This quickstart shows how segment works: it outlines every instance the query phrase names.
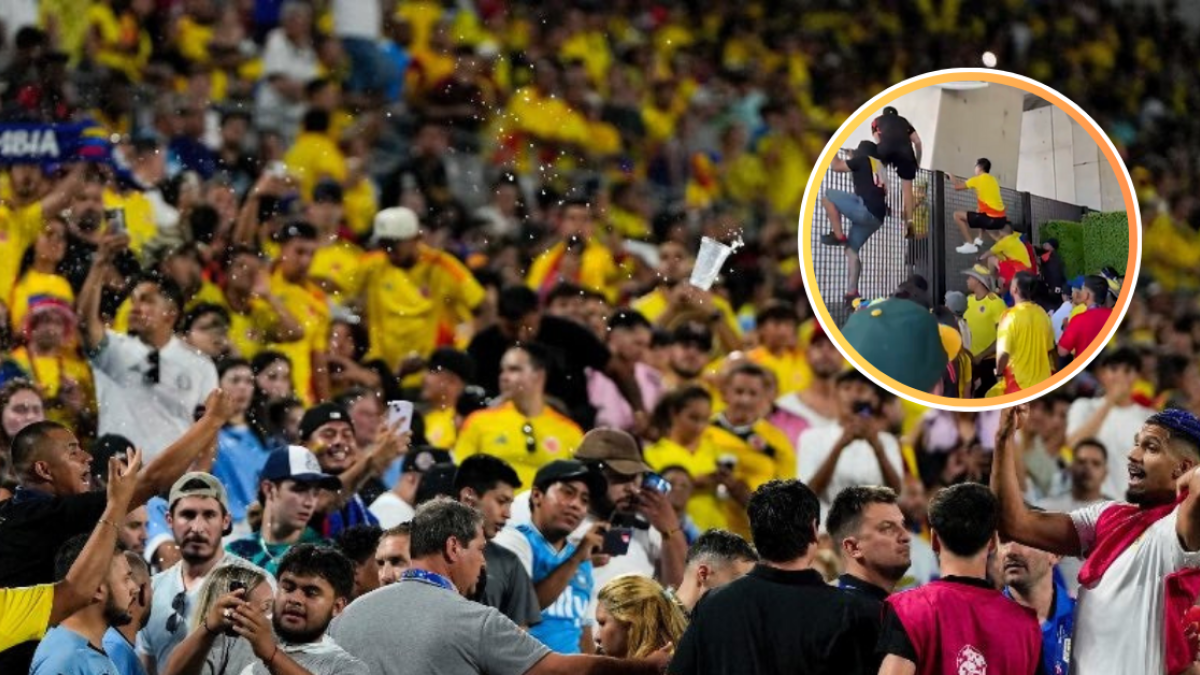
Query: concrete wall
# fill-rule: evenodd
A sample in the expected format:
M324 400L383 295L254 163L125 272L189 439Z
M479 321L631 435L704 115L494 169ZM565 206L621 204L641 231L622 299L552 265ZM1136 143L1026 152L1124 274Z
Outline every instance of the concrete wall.
M1119 182L1114 171L1093 140L1081 126L1060 109L1050 106L1025 112L1022 118L1018 190L1041 196L1100 210L1122 210L1124 206Z
M942 96L941 90L936 87L926 87L898 98L891 105L897 108L900 114L909 120L923 141L923 154L920 168L932 169L932 147L935 135L934 131L937 127ZM845 146L851 148L856 147L862 140L872 140L870 125L872 120L881 114L883 105L878 110L874 111L870 119L853 131Z
M959 91L942 89L941 101L931 162L938 169L967 177L971 176L977 159L986 156L992 163L992 174L1003 187L1014 188L1018 185L1020 144L1022 131L1021 122L1025 91L1004 85L992 84L984 88Z

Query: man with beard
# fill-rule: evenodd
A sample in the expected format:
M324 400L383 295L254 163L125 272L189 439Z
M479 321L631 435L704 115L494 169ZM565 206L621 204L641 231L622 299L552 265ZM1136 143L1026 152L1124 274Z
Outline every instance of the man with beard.
M485 562L484 516L478 511L442 496L419 506L412 524L413 567L404 573L400 581L356 601L331 626L330 634L350 653L367 663L373 675L413 675L431 673L455 673L547 675L660 674L669 656L664 649L645 660L624 662L605 657L556 655L495 609L465 599L475 593Z
M354 427L349 412L336 403L324 403L305 411L299 426L301 441L317 457L321 472L335 477L339 482L339 488L321 492L313 525L325 538L334 538L345 528L360 524L379 525L379 519L371 512L359 493L370 479L381 475L397 458L406 453L411 434L400 434L391 429L385 429L379 436L375 446L365 450L359 448Z
M198 608L200 591L212 570L224 565L240 565L258 568L240 557L227 554L221 546L221 537L230 531L232 525L225 488L213 475L201 472L184 474L172 487L168 499L167 523L178 546L180 562L151 577L150 619L138 635L138 651L150 672L157 672L167 664L172 652L186 636L186 629Z
M1096 439L1085 439L1075 445L1069 470L1070 476L1070 492L1043 500L1038 504L1043 510L1068 513L1095 503L1108 500L1101 491L1107 477L1108 457L1107 449ZM1083 562L1079 557L1063 557L1057 566L1071 596L1077 596L1079 585L1078 578Z
M470 271L451 254L423 244L417 215L405 206L381 210L375 217L372 241L380 250L363 258L363 301L368 319L367 328L372 337L370 350L364 361L380 359L395 373L404 360L414 355L427 360L437 347L452 346L457 327L478 312L486 299L486 293Z
M8 171L12 193L12 197L0 204L0 298L9 298L17 280L20 264L26 250L40 236L46 216L55 216L65 208L82 185L86 166L82 164L74 166L51 190L47 191L47 182L42 167L35 165L15 165Z
M484 580L474 597L478 601L497 609L523 629L541 622L541 611L533 585L519 558L510 550L493 542L498 533L503 530L510 519L514 492L522 486L514 469L506 461L484 454L468 458L457 468L454 479L454 495L457 500L480 511L484 517L483 525L486 538Z
M131 622L129 611L138 589L128 562L123 552L114 549L106 580L94 591L93 603L63 620L59 625L48 632L36 650L30 671L30 675L119 675L116 666L103 650L103 638L109 626L122 626ZM56 572L61 580L81 553L89 535L77 535L62 546L55 560Z
M1073 672L1180 673L1192 664L1194 652L1184 634L1184 615L1200 593L1200 477L1200 419L1185 410L1169 409L1149 417L1138 432L1128 456L1126 503L1104 501L1067 513L1040 513L1029 509L1022 498L1013 453L1012 435L1021 428L1027 410L1021 406L1003 411L991 481L999 501L1001 534L1019 543L1058 555L1088 556L1079 576L1080 585L1074 644L1072 650Z
M555 460L543 467L534 477L530 500L532 520L497 534L496 543L514 552L533 581L539 605L542 609L542 621L529 631L532 636L558 654L574 654L593 651L594 646L585 612L595 590L592 556L601 549L609 524L603 521L594 522L579 543L570 542L570 536L587 516L591 501L604 494L607 486L601 473L577 460Z
M260 476L260 501L263 505L262 521L258 532L252 532L229 543L226 547L227 551L260 566L271 574L275 574L282 556L295 545L306 543L326 544L326 540L309 525L317 511L323 490L336 491L342 488L338 478L323 472L317 458L307 449L297 445L270 453Z
M133 579L137 589L128 611L131 621L120 625L114 624L109 627L103 639L103 649L117 667L117 675L146 675L145 669L137 655L135 646L138 632L149 622L152 596L151 577L149 565L140 555L132 551L125 551L124 555L130 567Z
M1074 631L1074 613L1076 602L1054 571L1060 556L1012 542L1001 544L1002 577L1006 586L1005 595L1035 612L1041 628L1044 672L1056 675L1069 673Z
M221 597L177 650L163 675L264 675L270 673L306 673L310 675L370 675L366 664L347 653L325 634L330 623L347 606L354 584L353 565L346 557L331 547L302 544L288 551L279 563L279 581L270 616L245 600L244 591L238 590Z
M110 240L101 248L79 298L83 343L93 367L99 408L99 434L118 433L126 436L152 460L193 423L206 395L218 385L217 371L211 361L195 352L174 334L174 327L183 310L184 302L178 286L167 278L152 274L141 277L133 286L129 322L130 336L107 329L100 313L103 277L111 267L116 248Z

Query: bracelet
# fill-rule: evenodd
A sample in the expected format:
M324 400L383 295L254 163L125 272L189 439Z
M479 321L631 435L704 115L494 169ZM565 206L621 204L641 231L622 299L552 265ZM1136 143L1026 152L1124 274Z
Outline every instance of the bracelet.
M683 528L681 527L677 527L669 531L663 532L663 539L668 540L672 538L676 534L682 532Z
M209 628L207 624L207 617L202 617L202 624L205 630L210 634L215 635L219 635L219 633Z
M119 536L121 529L114 523L104 518L100 518L98 521L98 524L104 524L108 525L114 529Z
M274 658L277 656L279 649L277 642L274 646L274 650L270 658L266 661L266 665L269 669L273 662Z

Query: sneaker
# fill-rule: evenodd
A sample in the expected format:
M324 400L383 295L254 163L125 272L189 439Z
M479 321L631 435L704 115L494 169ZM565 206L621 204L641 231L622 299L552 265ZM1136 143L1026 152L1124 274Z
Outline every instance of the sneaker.
M983 241L982 237L977 237L974 241L974 245L978 247L983 245Z
M957 253L966 255L971 254L977 253L979 249L978 245L973 243L966 243L956 248L955 250Z
M839 239L832 233L828 233L820 236L820 243L831 246L844 246L847 240L844 237Z

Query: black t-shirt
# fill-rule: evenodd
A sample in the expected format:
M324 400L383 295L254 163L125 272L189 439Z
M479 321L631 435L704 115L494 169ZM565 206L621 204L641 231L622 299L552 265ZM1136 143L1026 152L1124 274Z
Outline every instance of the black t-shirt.
M863 201L869 212L882 222L887 213L886 191L875 184L874 173L870 157L857 155L846 161L846 165L850 168L855 192Z
M107 497L105 493L92 493L63 497L54 497L38 491L19 488L13 498L0 504L0 588L15 588L55 582L54 559L61 545L75 535L92 531L105 510ZM28 672L37 643L32 640L0 653L0 674Z
M885 115L875 119L873 127L880 133L879 145L898 146L911 143L910 135L916 131L905 117L897 115Z
M549 351L553 362L547 383L547 395L557 398L568 408L571 417L584 428L591 428L594 412L589 403L585 368L604 371L611 357L610 350L592 332L574 321L552 316L543 316L535 339ZM476 383L493 396L499 393L500 362L505 352L516 343L505 337L498 327L493 326L476 335L466 351L474 358L476 367Z
M759 565L747 576L706 594L696 606L690 625L681 640L668 671L674 675L748 675L786 673L794 675L852 675L878 672L879 659L873 654L878 615L872 616L868 605L856 594L827 585L819 574L813 570L785 571Z
M898 656L917 665L917 654L914 646L897 614L890 606L885 605L877 650L880 660L890 654ZM985 580L976 578L955 576L946 576L941 581L957 583L985 588L993 588L992 584ZM1039 655L1037 669L1033 675L1045 675L1044 658Z

